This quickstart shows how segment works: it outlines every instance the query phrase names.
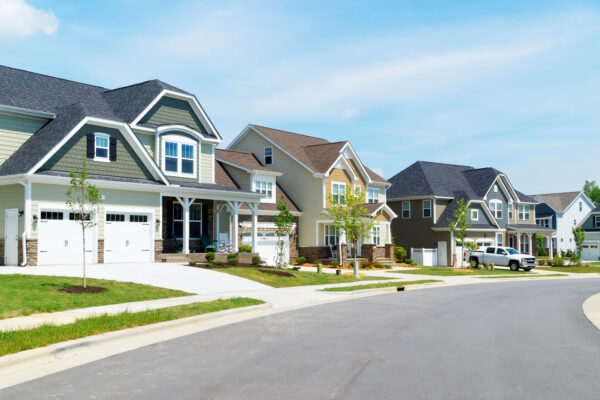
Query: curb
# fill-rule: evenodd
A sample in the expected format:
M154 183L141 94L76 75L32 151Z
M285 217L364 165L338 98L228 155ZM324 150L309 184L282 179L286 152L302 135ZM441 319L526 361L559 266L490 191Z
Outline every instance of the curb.
M588 319L596 328L600 329L600 293L595 294L589 297L584 301L582 305L582 309L584 314Z

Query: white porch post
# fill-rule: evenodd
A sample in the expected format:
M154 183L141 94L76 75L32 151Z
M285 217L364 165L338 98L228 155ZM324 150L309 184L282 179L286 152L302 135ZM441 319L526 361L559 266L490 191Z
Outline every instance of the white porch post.
M553 245L552 234L548 235L549 247L549 259L552 260L553 260Z
M257 252L257 228L258 220L257 222L258 212L258 204L256 203L248 203L250 208L251 208L252 214L252 226L251 230L252 242L252 252Z
M178 202L179 202L183 209L183 235L182 254L189 254L189 210L191 205L194 202L195 198L185 198L177 197Z
M534 235L535 234L531 233L529 235L529 254L532 255L533 253L533 249L534 241L533 237ZM537 247L537 244L536 245Z
M391 229L391 222L387 224L386 233L386 244L392 244Z
M521 235L520 233L516 233L517 243L517 249L520 253L521 251Z
M237 253L239 248L238 231L238 223L239 225L238 213L242 203L238 201L232 201L228 202L228 203L232 211L232 251Z

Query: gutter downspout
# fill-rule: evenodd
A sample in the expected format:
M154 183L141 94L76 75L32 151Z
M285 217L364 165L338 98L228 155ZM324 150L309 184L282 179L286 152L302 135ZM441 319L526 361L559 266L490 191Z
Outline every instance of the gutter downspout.
M24 186L24 229L21 240L22 240L22 251L23 261L21 264L22 268L27 265L26 241L29 236L29 230L31 207L31 182L27 179L18 182Z

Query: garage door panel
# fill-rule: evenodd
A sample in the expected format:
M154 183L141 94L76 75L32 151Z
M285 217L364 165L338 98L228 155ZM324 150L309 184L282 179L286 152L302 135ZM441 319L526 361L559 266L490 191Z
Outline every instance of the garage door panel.
M266 265L273 266L276 264L278 244L278 238L274 232L258 232L257 239L257 249L253 249L253 251L258 253L262 260L265 261ZM252 245L252 240L251 235L245 234L242 238L242 243L248 245ZM287 260L289 257L289 240L284 237L284 247Z
M69 211L42 211L42 217L38 222L38 265L66 264L77 264L82 263L83 259L82 246L83 242L81 225L76 221L68 219ZM95 263L94 256L95 228L86 229L86 263Z
M118 262L145 262L153 260L152 248L153 236L152 227L150 223L151 219L149 214L117 213L109 213L106 218L104 234L105 263Z

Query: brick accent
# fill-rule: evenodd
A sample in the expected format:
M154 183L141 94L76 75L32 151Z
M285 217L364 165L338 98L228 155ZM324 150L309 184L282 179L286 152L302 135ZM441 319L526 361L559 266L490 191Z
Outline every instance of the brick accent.
M155 240L154 247L154 261L157 262L161 262L162 260L163 246L163 240Z
M394 247L396 247L392 244L386 244L385 247L385 258L395 260Z
M28 266L37 266L37 255L38 245L37 240L30 240L32 239L26 241L27 265ZM18 263L20 266L23 262L22 239L18 239Z
M98 261L96 261L100 264L103 264L104 262L104 240L99 238L97 246L98 250Z
M348 260L347 261L348 248L347 244L342 244L341 247L342 256L342 260L341 264L344 265L346 264Z
M362 244L362 250L361 257L371 262L375 261L375 250L376 246L373 244Z
M375 260L383 258L385 258L385 247L383 246L376 246L374 249L374 258Z
M202 263L206 262L205 253L176 254L170 253L161 254L160 260L163 262L179 262L196 261ZM238 253L238 260L240 264L251 264L252 258L255 255L259 255L256 253ZM215 253L215 260L225 263L227 262L227 257L229 253Z

